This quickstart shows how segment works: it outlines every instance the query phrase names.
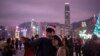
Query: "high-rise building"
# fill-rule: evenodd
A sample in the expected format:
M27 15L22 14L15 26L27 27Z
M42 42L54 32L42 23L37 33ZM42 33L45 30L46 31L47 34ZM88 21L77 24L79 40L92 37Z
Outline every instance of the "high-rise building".
M70 25L71 27L70 20L70 8L69 3L65 3L65 34L66 36L70 34L70 27L71 29Z
M33 36L35 36L36 32L36 31L35 28L36 30L35 23L34 19L33 18L31 22L31 23L32 35Z
M19 38L20 33L19 28L19 26L16 26L15 34L15 38Z

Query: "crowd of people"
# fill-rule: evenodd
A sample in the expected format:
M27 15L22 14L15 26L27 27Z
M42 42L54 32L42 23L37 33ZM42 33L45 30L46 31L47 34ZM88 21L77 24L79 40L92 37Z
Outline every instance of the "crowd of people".
M22 46L22 42L19 40L17 39L19 38L14 38L16 39L12 38L3 39L5 38L2 39L1 37L0 42L0 56L12 56L17 53L16 52L19 48L21 51Z
M20 37L20 39L18 39L8 38L7 40L1 39L0 40L0 56L14 56L12 55L16 54L17 49L18 50L21 50L23 48L22 45L23 43L24 47L24 56L75 56L73 55L79 56L83 56L81 55L86 56L100 56L100 41L99 41L97 36L95 35L93 35L91 39L86 40L84 44L84 42L78 35L77 38L74 38L70 35L62 37L61 37L57 35L56 34L55 30L51 28L47 28L46 31L46 37L41 37L38 35L32 36L32 37L31 39L27 37Z

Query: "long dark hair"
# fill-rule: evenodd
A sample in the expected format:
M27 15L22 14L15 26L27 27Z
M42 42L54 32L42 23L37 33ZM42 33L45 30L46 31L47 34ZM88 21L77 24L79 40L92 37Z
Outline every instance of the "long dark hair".
M67 38L66 37L61 41L65 41L65 43L64 43L67 48L69 45Z
M59 36L55 35L52 37L56 40L58 40L58 45L59 47L63 46L63 44Z

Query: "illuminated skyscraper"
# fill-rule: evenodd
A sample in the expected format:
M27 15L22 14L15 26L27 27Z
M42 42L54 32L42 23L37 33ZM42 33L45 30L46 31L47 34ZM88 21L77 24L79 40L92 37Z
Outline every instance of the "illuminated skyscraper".
M71 27L70 22L70 10L69 3L65 3L65 34L66 36L70 34L70 27L71 29L70 25Z
M27 30L28 29L25 28L21 29L22 36L27 37Z
M31 23L32 35L33 36L35 36L35 31L36 27L34 26L34 22L35 22L33 18L31 22Z
M15 38L19 38L19 32L20 34L19 27L20 26L16 26L15 34Z

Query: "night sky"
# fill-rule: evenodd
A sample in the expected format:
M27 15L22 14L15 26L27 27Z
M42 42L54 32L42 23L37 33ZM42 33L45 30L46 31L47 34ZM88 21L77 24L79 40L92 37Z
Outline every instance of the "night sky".
M42 22L46 21L47 22L55 22L64 23L64 6L65 0L0 0L0 24L9 25L17 25L24 22L31 21L32 18L36 20L35 21L39 22L43 21ZM94 15L95 14L99 13L100 9L100 0L69 0L68 2L70 3L71 15L71 22L74 22L86 19Z

